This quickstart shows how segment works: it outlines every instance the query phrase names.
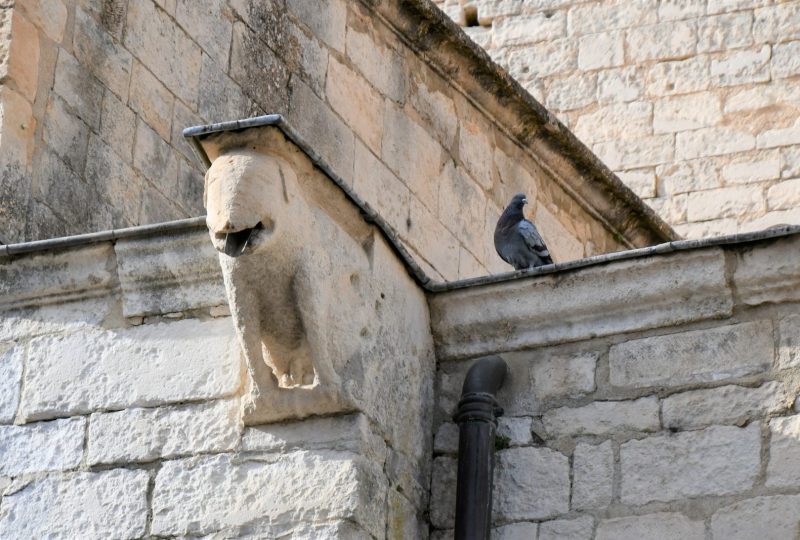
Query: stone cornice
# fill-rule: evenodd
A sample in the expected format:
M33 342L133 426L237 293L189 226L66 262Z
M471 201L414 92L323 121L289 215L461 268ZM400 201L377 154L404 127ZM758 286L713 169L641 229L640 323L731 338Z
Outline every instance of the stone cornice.
M537 273L520 273L450 284L459 287L429 296L432 326L439 360L457 359L580 340L713 318L730 317L736 305L750 306L800 301L800 227L790 226L751 233L703 240L675 242L645 249L611 254L557 266L554 272L542 269Z

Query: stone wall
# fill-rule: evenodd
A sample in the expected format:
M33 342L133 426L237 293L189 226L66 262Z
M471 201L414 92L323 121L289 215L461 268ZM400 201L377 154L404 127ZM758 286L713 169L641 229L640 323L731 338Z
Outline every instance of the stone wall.
M301 0L179 0L175 1L23 0L3 2L3 103L2 154L0 241L10 243L163 221L202 214L202 171L180 132L187 126L280 112L343 179L393 225L432 277L454 279L510 269L496 255L490 241L497 217L514 192L526 191L531 201L530 211L560 261L642 244L625 241L627 231L618 230L564 182L595 186L580 179L586 168L569 166L569 156L548 156L546 129L534 147L512 135L520 119L496 104L492 113L486 104L498 96L482 86L474 68L454 53L444 62L425 52L430 43L454 33L454 29L427 22L428 32L410 37L411 29L398 30L360 2ZM379 8L398 12L388 20L412 23L410 7L393 1ZM620 222L632 223L628 209ZM531 121L522 131L537 128ZM613 195L613 205L625 198Z
M797 206L800 200L800 92L797 85L800 74L800 2L697 0L684 1L662 0L547 0L438 0L438 4L459 23L467 26L464 30L584 141L616 173L682 235L691 238L756 230L779 224L800 222Z
M796 404L800 383L800 274L798 261L799 235L751 243L701 247L619 261L568 272L445 293L431 299L432 320L439 362L431 517L435 538L452 538L458 431L450 419L458 400L463 377L473 358L499 352L511 369L498 399L506 414L500 418L494 494L495 539L519 538L572 540L661 538L710 539L794 538L800 526L800 420Z
M374 264L400 287L409 288L404 300L428 338L398 334L406 331L400 323L381 333L415 349L413 354L386 347L363 368L375 388L383 388L380 406L406 412L387 421L370 405L338 415L267 425L243 425L240 404L247 378L230 314L216 254L203 226L170 233L135 237L0 259L0 536L6 540L50 537L92 539L118 538L233 537L353 538L364 539L424 537L430 466L433 362L425 299L380 237L373 244ZM381 376L404 381L403 388L387 387Z

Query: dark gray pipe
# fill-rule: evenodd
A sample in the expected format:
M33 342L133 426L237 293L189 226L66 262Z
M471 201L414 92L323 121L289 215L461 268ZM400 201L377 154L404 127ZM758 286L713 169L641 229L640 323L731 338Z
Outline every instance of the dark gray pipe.
M495 434L497 425L497 417L504 413L494 396L503 384L507 369L505 361L496 355L476 361L466 375L459 404L454 419L459 426L459 443L455 532L454 540L489 540L491 521Z

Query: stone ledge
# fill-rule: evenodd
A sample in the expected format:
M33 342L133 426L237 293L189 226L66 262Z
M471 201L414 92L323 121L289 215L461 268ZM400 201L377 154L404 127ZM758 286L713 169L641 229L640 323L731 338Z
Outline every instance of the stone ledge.
M431 316L439 361L458 359L666 326L670 326L698 320L731 316L733 304L732 295L725 279L725 257L718 247L631 260L625 260L578 270L447 292L430 297Z
M115 246L120 286L122 290L124 317L169 313L228 304L216 253L205 230L200 228L163 235L119 240Z

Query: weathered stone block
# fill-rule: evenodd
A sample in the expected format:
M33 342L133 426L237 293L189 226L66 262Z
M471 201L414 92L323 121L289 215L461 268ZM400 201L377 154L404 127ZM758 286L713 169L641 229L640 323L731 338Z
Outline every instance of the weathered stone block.
M170 136L172 113L174 99L171 92L139 62L135 62L132 69L129 106L136 112L165 140L169 140Z
M83 66L102 82L106 87L123 101L127 101L132 67L132 57L130 53L113 39L92 17L81 8L76 8L75 13L75 28L73 36L73 49L75 56Z
M100 196L109 204L114 220L114 227L132 226L137 223L142 199L142 180L138 173L97 136L92 135L89 140L86 162L85 178L94 186Z
M486 190L491 189L494 183L493 158L495 143L495 127L474 106L460 98L456 100L456 108L459 119L458 148L458 155L463 166L476 182Z
M792 537L796 532L800 523L800 495L780 495L778 496L757 497L732 504L717 511L711 518L711 532L713 540L750 540L756 538L763 540L778 540Z
M438 210L437 214L440 221L447 226L460 241L468 246L477 253L483 253L485 239L482 234L483 230L482 223L485 210L486 196L479 186L463 169L455 167L452 161L448 161L445 165L440 176L436 181L439 185Z
M768 148L800 144L800 119L797 119L792 126L767 130L761 133L757 137L757 148Z
M682 94L705 90L710 87L709 67L710 63L708 57L702 55L683 60L656 63L649 69L647 79L647 90L648 94L660 96L667 95Z
M759 321L720 327L707 330L700 330L634 340L611 347L609 354L610 384L619 387L676 386L684 384L722 380L761 372L771 367L773 354L772 327L770 321Z
M347 3L343 0L295 0L285 4L289 11L310 28L314 35L333 49L343 53L345 45L347 14Z
M582 70L589 70L619 66L623 65L625 60L624 49L624 36L622 32L610 32L606 33L592 34L581 37L579 41L578 58L578 68Z
M560 111L572 110L581 108L595 102L597 89L597 81L598 75L593 73L581 73L561 79L557 79L552 81L548 90L546 104L548 108Z
M384 101L379 93L360 75L334 58L329 59L325 91L326 97L331 106L343 119L347 124L376 154L380 154L383 128Z
M622 67L624 68L604 70L599 72L597 76L597 93L599 102L603 103L618 102L625 102L637 100L643 94L644 84L644 74L638 72L635 66Z
M573 456L573 474L572 509L600 508L609 505L612 499L614 467L614 459L611 441L607 441L599 445L577 444Z
M89 127L77 116L70 111L65 102L56 95L51 95L46 109L43 135L45 143L51 148L75 171L82 171L87 159L87 142L89 138ZM5 145L6 137L4 130L3 142ZM25 147L24 143L19 145L11 144L15 146ZM29 129L32 124L27 124Z
M569 10L568 19L568 29L570 35L576 34L580 35L655 23L658 16L656 2L652 0L645 0L633 3L617 0L610 2L579 5Z
M623 443L620 448L621 486L621 501L625 504L641 505L653 501L672 501L704 495L728 495L744 491L752 487L760 468L760 426L754 423L746 428L726 427L711 427L704 430L655 437Z
M296 422L249 427L244 430L241 447L242 452L265 452L286 453L296 451L334 450L374 457L377 462L382 462L385 458L384 453L386 449L383 440L372 432L367 417L361 414L308 419Z
M120 284L122 288L123 314L127 317L170 313L226 304L227 300L216 254L205 230L198 230L154 237L121 240L115 243Z
M0 51L0 78L5 86L9 86L21 95L30 103L34 103L38 84L40 47L38 32L34 25L18 10L12 5L3 15L2 26L0 30L3 45Z
M793 2L769 5L759 2L747 2L758 7L754 10L753 37L758 42L772 42L796 39L800 38L800 6Z
M429 261L433 268L437 272L447 280L455 280L458 276L458 260L459 244L457 240L433 213L416 197L412 195L410 199L410 208L407 231L402 237L420 256L424 261Z
M23 360L24 348L20 346L16 346L12 343L0 343L0 424L10 423L14 420L19 402L20 392L20 386L23 369Z
M658 10L659 20L679 20L699 17L705 14L706 8L707 0L663 0L659 3Z
M594 519L590 516L582 516L575 519L567 519L550 521L541 523L539 527L539 540L592 540L594 533Z
M31 161L34 148L34 133L37 122L33 115L31 104L21 95L2 84L0 88L0 128L2 132L2 139L0 145L3 153L2 164L9 167L4 174L8 177L0 185L0 189L14 193L20 188L25 189L12 179L12 175L7 171L16 170L21 174ZM10 204L6 202L6 210L10 215L4 217L4 236L11 234L14 228L24 228L24 223L15 223L24 221L23 217L27 209L19 208L13 211ZM52 130L61 117L47 119L46 125ZM58 141L58 134L49 132L45 134L49 141ZM5 241L14 241L13 236ZM10 202L7 196L5 200Z
M525 446L530 444L532 440L532 419L525 417L515 417L503 416L498 419L497 436L506 437L510 446Z
M756 140L751 134L741 130L724 127L709 127L692 131L677 133L676 138L675 159L680 160L685 160L702 157L735 153L750 150L756 147Z
M167 13L156 8L153 2L137 2L128 6L124 43L126 48L131 52L168 88L190 106L195 105L197 98L202 52L200 47L188 37Z
M603 520L598 524L596 540L638 540L644 538L651 540L670 540L674 539L689 540L705 540L705 524L701 521L693 521L678 513L671 513L664 512L639 516Z
M615 141L623 139L632 139L650 135L652 131L653 104L646 102L630 102L626 103L611 104L600 108L593 112L581 115L574 127L575 134L582 140L590 142L603 141Z
M448 528L454 526L455 512L455 488L457 481L457 460L450 457L437 457L433 462L431 482L430 516L432 525L437 528ZM495 486L497 480L495 476Z
M571 71L577 69L577 60L578 44L572 39L564 38L547 41L512 50L508 55L507 68L510 75L519 81L529 81L534 79Z
M0 475L13 477L27 474L50 471L61 471L77 467L82 459L85 430L85 418L73 418L18 426L0 426L0 450L4 458L0 464Z
M655 133L663 133L683 131L704 127L709 127L718 124L722 118L721 99L717 94L712 92L705 92L690 95L665 98L655 102L653 114L653 128Z
M773 77L780 78L785 78L794 76L800 74L800 42L795 41L783 44L776 44L773 48L771 63L772 73Z
M162 458L172 458L185 455L212 452L231 451L239 440L240 413L238 400L227 400L202 404L148 409L128 409L117 412L92 414L89 421L87 463L91 465L117 463L147 462Z
M409 216L410 198L409 189L360 141L356 141L353 186L354 192L373 208L399 233L407 231L407 220Z
M658 24L646 26L637 26L627 31L627 48L629 59L636 63L640 63L650 60L656 60L673 59L687 56L695 52L697 41L697 30L695 21L680 21L676 22L663 22Z
M738 261L734 275L734 281L739 297L743 303L750 305L756 305L768 302L778 303L796 301L800 299L800 269L793 259L792 255L800 244L800 240L796 236L776 240L770 243L759 245L751 250L741 252L738 256ZM782 220L777 223L787 222Z
M738 158L734 161L723 166L720 171L721 177L728 183L747 183L764 181L780 178L780 158L776 149L775 151L761 152L755 154L751 154L743 158Z
M574 232L574 227L569 218L560 212L560 220L541 202L537 202L534 218L540 233L547 241L551 256L556 263L584 258L584 245L566 227L570 227Z
M353 64L373 86L377 88L383 95L397 102L401 102L405 94L407 79L406 70L401 57L394 49L380 42L378 38L371 34L368 26L362 30L352 26L347 29L346 40L346 52Z
M442 80L427 72L411 73L412 79L408 99L414 110L426 121L430 129L442 145L446 148L451 148L453 143L458 125L458 118L456 114L455 105L448 89Z
M779 325L778 363L780 369L794 368L800 365L800 315L791 315L780 320Z
M25 0L27 1L15 4L14 8L19 10L30 21L36 26L40 28L53 42L60 43L62 39L67 19L67 9L61 0Z
M382 159L405 183L413 193L426 203L433 205L437 198L438 185L430 180L439 176L443 154L442 148L425 129L409 118L402 110L387 101L384 123L384 136L382 148Z
M688 198L688 220L693 221L699 221L723 217L731 217L750 216L760 214L764 208L764 200L761 186L737 186L689 193Z
M257 108L243 90L243 85L234 81L223 70L209 55L203 55L201 70L201 84L202 92L198 95L197 110L200 117L209 121L213 121L217 119L235 119L248 117L256 113ZM188 126L201 124L204 122L192 119L188 122L184 122L175 127L173 119L173 145L177 141L184 139L181 133L182 129ZM180 101L176 101L174 106L176 111L182 106ZM192 160L197 159L189 155Z
M656 165L671 162L675 154L675 145L672 135L665 135L645 136L644 135L630 139L620 140L610 140L592 145L593 151L613 170L618 170Z
M225 397L237 391L240 384L240 362L238 346L229 319L204 321L188 319L167 324L144 325L136 328L39 337L31 341L20 411L22 417L30 420L90 412L97 409L115 409L136 406L149 406L181 401Z
M319 521L350 520L367 529L373 536L380 537L384 535L386 484L374 466L353 454L329 451L311 452L300 451L283 455L273 462L238 460L229 454L169 461L163 464L155 479L152 532L157 535L207 534L227 528L246 524L262 516L272 516L271 526L301 525Z
M23 489L3 498L3 507L0 511L0 536L7 538L42 538L49 537L95 539L99 540L108 538L133 539L145 535L148 514L147 489L150 475L145 471L112 470L94 473L77 473L64 476L51 476L36 480Z
M555 437L587 435L602 435L617 431L656 431L660 428L659 415L659 405L656 397L647 397L629 401L597 401L585 406L576 408L564 407L548 410L543 417L545 427L549 435Z
M741 12L701 18L698 21L698 52L706 52L721 51L749 46L753 44L753 39L751 31L753 18L752 11Z
M739 50L726 53L720 58L711 60L710 73L712 80L721 86L732 86L741 84L763 82L768 81L770 77L770 62L771 50L769 45L765 45L758 49L751 49Z
M570 487L568 458L561 453L545 448L524 447L504 450L497 453L493 497L493 512L495 520L514 521L540 519L557 516L568 511Z
M775 418L770 421L769 425L771 433L766 485L772 487L793 487L800 483L800 416L791 416L780 418Z
M139 120L136 125L136 140L133 155L133 164L136 169L166 196L174 197L177 193L177 187L178 163L175 151L161 136L144 122Z
M768 382L757 388L747 388L733 385L716 388L691 391L673 395L663 400L662 409L662 420L665 428L691 429L716 424L736 424L741 425L756 417L778 412L790 406L793 397L788 395L782 383L776 382Z
M436 432L434 438L434 451L438 453L445 453L454 454L458 452L459 436L459 428L456 424L449 422L444 422Z
M781 156L781 176L786 179L800 177L800 145L797 145L785 148L780 150Z
M800 179L794 179L782 182L769 188L767 192L767 204L770 210L779 209L791 209L800 206Z
M128 162L133 162L133 149L135 134L136 116L134 111L130 109L111 92L104 92L99 132L101 136L113 149L118 155Z
M719 250L699 250L691 252L626 261L583 269L559 277L543 276L439 294L430 299L432 325L438 348L438 360L470 357L625 332L639 329L666 326L728 314L731 309L730 292L725 284L724 260ZM659 358L652 369L664 369L663 359ZM563 325L564 320L572 321L571 325Z
M647 168L638 170L619 172L616 174L621 180L641 198L651 198L655 197L657 193L656 184L656 176L653 168ZM674 223L674 221L668 221L668 223Z
M222 3L211 0L179 0L176 5L175 16L177 22L223 69L227 70L232 31L232 25L233 15L226 3Z
M0 304L6 310L79 299L88 296L99 296L111 288L113 277L109 267L112 250L110 245L97 244L56 252L42 252L14 258L11 262L0 267ZM90 314L80 315L71 309L72 305L68 304L58 308L75 321L95 320ZM13 339L34 334L35 330L29 327L1 334L2 339ZM0 326L7 318L14 319L27 317L34 319L30 313L4 314L0 321ZM60 321L44 331L51 332L61 330L63 324L69 324L66 320Z
M594 353L584 353L569 355L535 354L534 358L530 360L531 364L530 373L532 381L532 391L537 399L543 400L566 397L579 397L595 390L595 372L598 355ZM527 357L531 353L515 353L511 356Z
M499 19L492 25L493 35L493 47L507 47L556 39L564 36L566 31L566 14L563 10L552 13L537 13Z
M498 527L492 530L491 537L496 540L528 540L533 538L537 538L538 524L531 522L522 522L520 523L515 523Z
M354 153L354 135L347 125L338 118L328 106L315 95L310 88L295 78L292 89L289 116L293 126L333 169L335 173L348 182L352 180Z

